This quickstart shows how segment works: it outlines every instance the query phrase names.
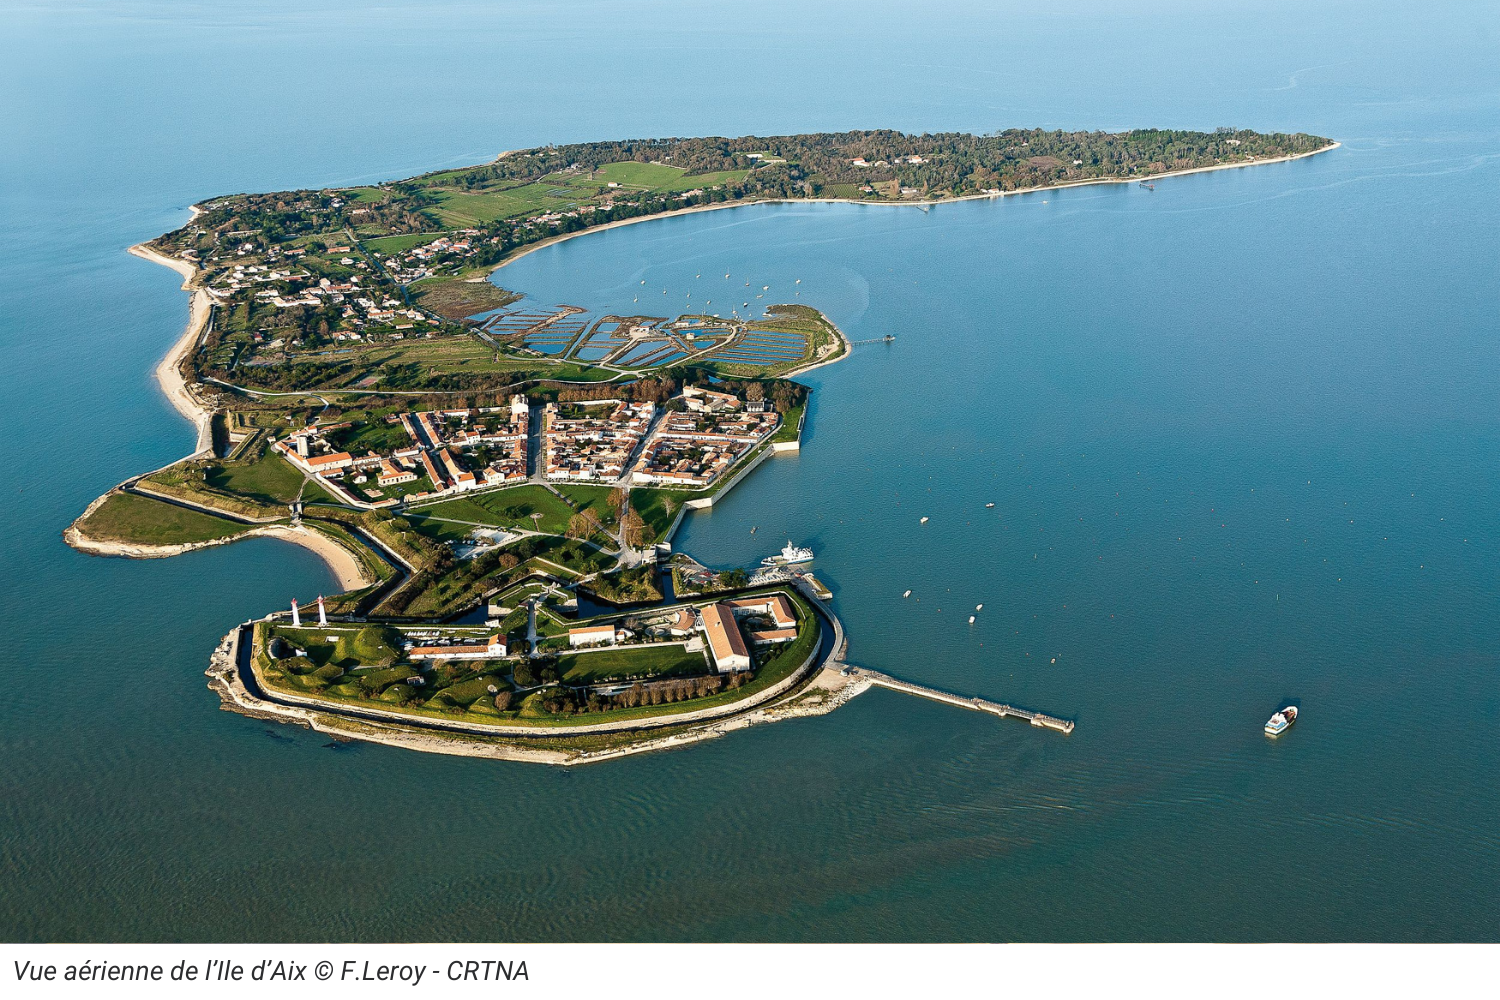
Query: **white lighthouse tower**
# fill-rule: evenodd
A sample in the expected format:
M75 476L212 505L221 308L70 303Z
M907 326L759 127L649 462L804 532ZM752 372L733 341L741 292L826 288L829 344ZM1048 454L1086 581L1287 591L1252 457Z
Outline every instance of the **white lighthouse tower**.
M297 601L294 597L291 601L291 614L293 627L300 627L300 615Z
M327 622L326 618L324 597L320 594L317 599L318 623L320 627L326 626Z

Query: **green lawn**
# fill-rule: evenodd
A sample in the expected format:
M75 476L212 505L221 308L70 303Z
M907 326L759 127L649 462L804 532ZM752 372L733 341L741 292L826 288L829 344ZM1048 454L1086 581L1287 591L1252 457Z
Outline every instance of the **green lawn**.
M242 495L262 503L275 504L286 504L296 499L304 481L304 475L279 454L268 449L258 460L247 463L227 463L217 466L207 474L206 484L212 488Z
M574 512L560 497L543 487L533 483L502 490L444 501L414 509L412 513L495 526L533 528L534 524L531 514L538 513L543 516L535 523L536 530L563 535Z
M558 669L563 682L574 684L597 683L613 679L694 675L708 673L708 664L702 652L687 652L681 645L633 647L564 655L558 658Z
M217 517L137 495L120 493L112 495L88 517L83 527L86 534L97 539L139 544L163 545L209 541L234 536L246 530L245 526Z
M422 233L420 234L407 234L373 239L363 240L362 245L365 249L389 255L401 252L430 242L445 234L441 233Z
M683 501L698 494L689 492L641 488L636 488L631 491L631 507L645 520L654 540L660 540L671 525Z

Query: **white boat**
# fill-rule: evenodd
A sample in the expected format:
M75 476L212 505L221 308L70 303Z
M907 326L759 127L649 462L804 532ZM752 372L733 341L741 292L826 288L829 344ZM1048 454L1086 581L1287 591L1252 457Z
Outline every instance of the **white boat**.
M1288 706L1274 714L1266 724L1264 730L1268 736L1275 737L1285 732L1296 720L1299 714L1296 706Z
M976 605L976 612L981 611L982 611L983 605L981 602L980 604Z
M970 615L968 621L970 625L974 624L977 618L973 615Z
M903 598L909 598L912 592L909 588L902 594Z
M920 519L919 523L924 524L929 521L929 517L924 516Z
M995 507L995 504L992 502L990 502L985 505L986 509Z
M761 561L763 566L783 566L811 562L815 556L810 548L795 546L789 539L786 545L779 554L767 558Z

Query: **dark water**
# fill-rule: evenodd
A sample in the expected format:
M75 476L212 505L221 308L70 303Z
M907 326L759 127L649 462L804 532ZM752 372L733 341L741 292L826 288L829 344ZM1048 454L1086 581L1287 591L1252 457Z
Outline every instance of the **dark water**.
M754 25L699 5L463 8L411 3L358 12L332 5L135 5L5 6L0 61L0 395L8 450L0 481L10 511L0 586L0 938L1494 939L1500 842L1496 588L1500 246L1500 19L1481 3L1410 15L1398 5L1291 5L1210 13L1183 5L972 8L933 26L902 11L767 9ZM852 337L898 336L808 377L818 388L803 453L766 464L713 513L688 519L677 543L711 564L753 561L789 537L813 546L862 664L1077 719L1070 738L877 691L830 716L752 730L685 750L572 771L433 757L368 746L335 753L321 736L219 713L200 672L227 625L331 580L309 553L263 540L152 563L89 559L62 546L58 532L104 487L188 450L192 434L155 391L148 373L186 319L175 275L122 254L123 247L181 223L190 202L219 193L390 178L532 144L621 135L769 132L861 126L983 130L1015 124L1100 128L1150 124L1301 129L1339 138L1343 149L1295 164L918 211L837 206L738 209L627 227L529 255L499 279L539 297L605 308L651 293L672 302L727 272L826 309ZM1258 727L1285 700L1301 703L1304 721L1273 745ZM633 57L629 94L608 81L624 47ZM724 40L759 72L724 72Z

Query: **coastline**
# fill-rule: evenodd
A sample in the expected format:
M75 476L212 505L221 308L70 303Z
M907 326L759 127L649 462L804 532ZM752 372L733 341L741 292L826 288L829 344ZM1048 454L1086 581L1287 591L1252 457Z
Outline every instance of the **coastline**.
M102 493L62 534L67 545L91 555L133 558L163 558L198 549L226 544L250 537L271 537L307 548L321 558L346 592L374 584L357 557L333 540L310 529L283 525L256 527L239 534L205 542L155 546L134 545L91 538L79 527L115 490ZM189 318L180 336L156 365L153 374L158 387L175 410L192 422L197 432L194 451L177 462L190 460L212 454L211 410L196 397L180 369L208 325L213 301L206 290L193 286L199 269L185 260L167 256L142 243L128 248L130 254L173 270L183 277L182 288L191 292ZM191 207L190 221L203 212L197 205Z
M840 661L831 661L816 672L808 683L790 694L789 700L762 704L736 716L693 724L685 731L640 739L615 747L593 751L529 746L506 742L503 733L489 739L459 730L447 735L401 725L399 721L365 720L307 706L268 701L249 692L237 666L242 624L225 636L216 647L207 670L208 686L221 697L221 709L267 721L296 724L338 739L356 740L433 754L568 766L600 762L638 754L683 747L756 725L829 714L872 686L867 678L842 674Z
M306 527L279 524L251 527L239 533L207 541L153 545L94 538L86 533L81 524L117 490L110 490L98 497L85 510L63 533L64 541L71 547L88 555L137 559L167 558L193 551L230 544L247 538L264 537L273 538L306 548L318 556L333 573L342 592L346 593L370 586L379 581L369 575L358 557L334 540Z
M211 313L212 300L206 290L193 287L198 268L186 261L161 254L143 243L130 247L128 252L145 260L170 268L183 276L182 288L191 292L189 303L189 317L182 333L155 367L153 374L159 388L174 408L194 425L197 434L195 450L188 458L198 457L212 450L211 419L213 411L197 400L181 372L181 367L207 326ZM194 217L202 211L195 206L192 210Z
M946 198L894 202L839 198L776 198L750 199L687 207L639 217L614 221L574 232L557 235L519 249L513 254L480 275L465 280L474 281L485 280L505 267L531 253L565 241L615 228L682 215L760 205L843 204L892 208L937 206L977 200L997 200L1020 195L1098 185L1139 183L1214 171L1252 167L1288 162L1314 156L1340 148L1342 143L1335 141L1319 149L1277 157L1211 165L1123 178L1098 178L992 193L983 193Z

